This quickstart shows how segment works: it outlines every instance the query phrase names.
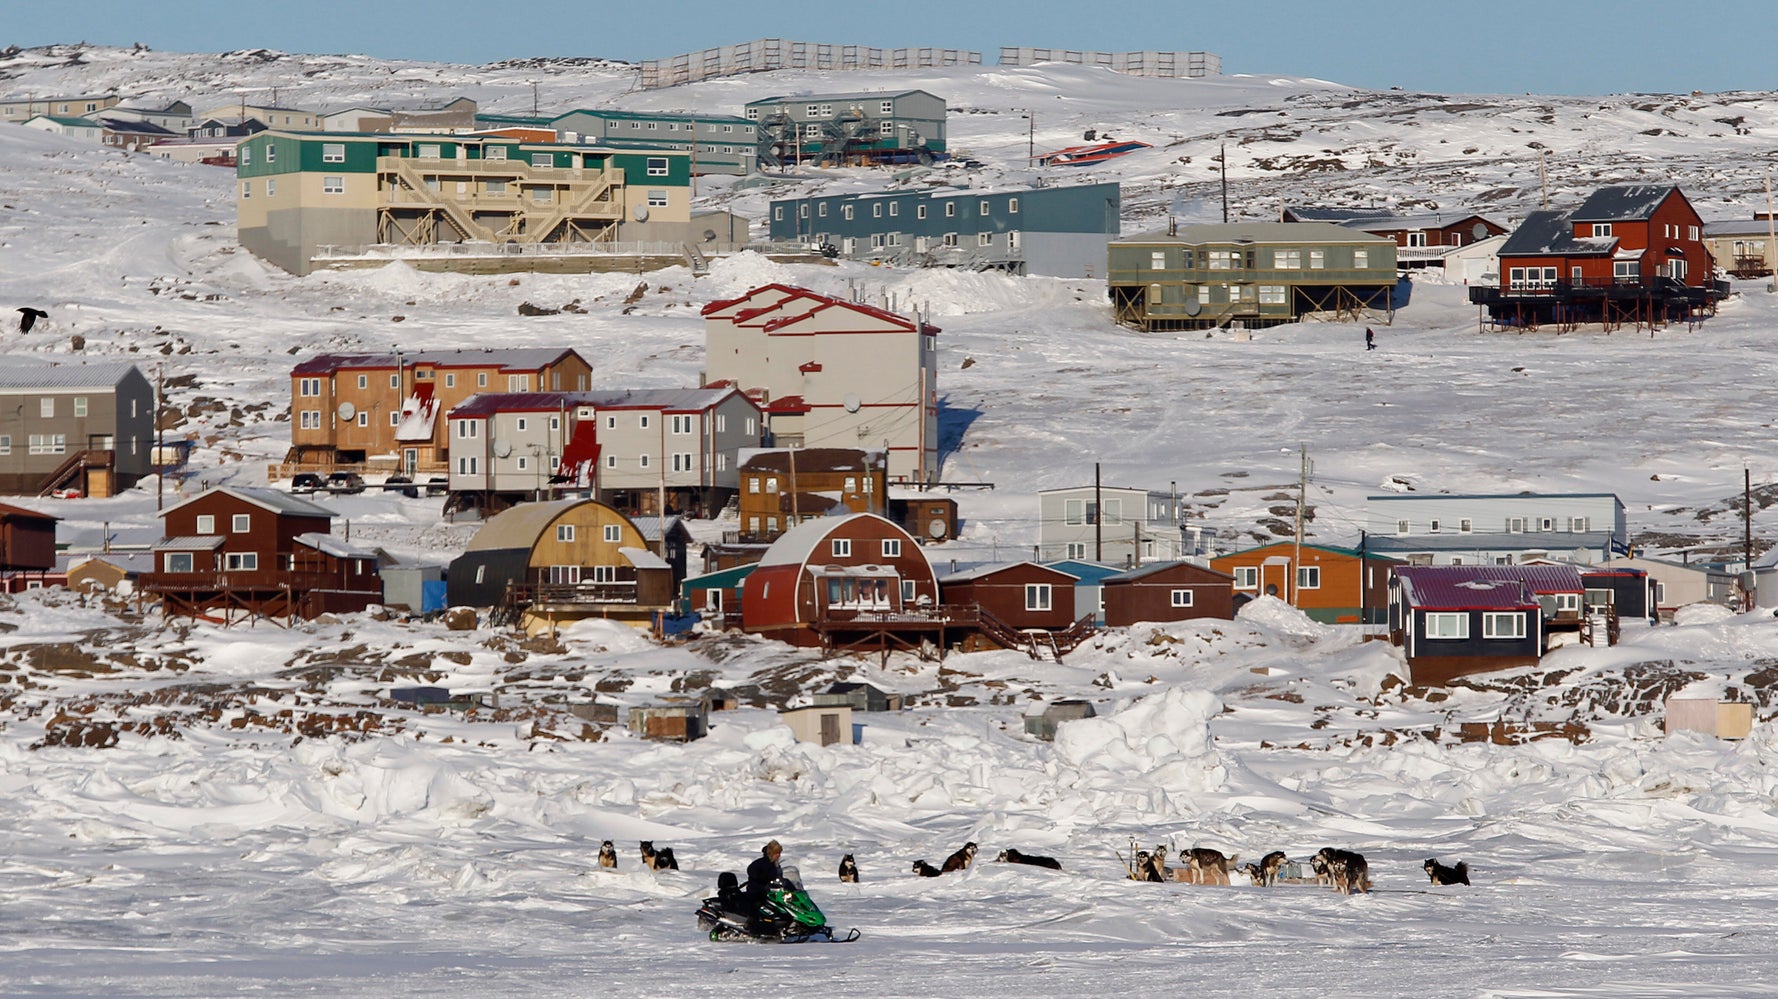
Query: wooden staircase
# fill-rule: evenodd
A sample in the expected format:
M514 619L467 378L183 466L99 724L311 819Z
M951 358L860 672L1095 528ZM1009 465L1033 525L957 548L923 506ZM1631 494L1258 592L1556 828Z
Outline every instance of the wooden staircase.
M78 487L83 494L87 491L86 472L93 468L112 468L115 462L115 452L108 450L89 450L76 451L38 484L37 496L48 496L63 488Z

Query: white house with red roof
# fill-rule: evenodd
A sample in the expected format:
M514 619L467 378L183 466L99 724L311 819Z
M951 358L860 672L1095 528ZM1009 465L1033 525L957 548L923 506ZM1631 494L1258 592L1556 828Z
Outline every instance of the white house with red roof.
M924 483L938 479L936 370L938 328L925 321L788 285L770 283L737 298L712 302L702 310L706 323L707 347L705 381L708 386L735 385L759 402L765 412L774 446L880 448L888 453L888 477L893 481Z

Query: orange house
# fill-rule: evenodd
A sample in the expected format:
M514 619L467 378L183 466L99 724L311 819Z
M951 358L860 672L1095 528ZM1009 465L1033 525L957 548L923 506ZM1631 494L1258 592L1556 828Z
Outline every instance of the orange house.
M1388 582L1391 567L1402 563L1395 559L1348 548L1317 544L1298 545L1290 540L1211 558L1210 567L1233 576L1237 604L1268 594L1295 606L1313 619L1325 623L1379 623L1386 620L1389 597Z

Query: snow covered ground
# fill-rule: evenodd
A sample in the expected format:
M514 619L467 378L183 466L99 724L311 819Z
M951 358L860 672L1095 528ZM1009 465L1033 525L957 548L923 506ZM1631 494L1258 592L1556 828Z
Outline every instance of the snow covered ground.
M1540 670L1444 693L1403 693L1391 650L1264 602L1234 621L1109 633L1057 665L1006 652L875 663L817 659L751 638L715 637L664 650L621 628L585 624L555 644L354 617L295 629L179 627L42 592L0 606L0 995L751 995L974 995L1194 991L1283 995L1762 995L1778 977L1773 696L1778 620L1692 613L1679 628L1630 628L1616 649L1559 649ZM30 335L0 335L9 361L129 358L164 371L203 448L184 492L222 482L257 484L287 447L288 366L318 350L571 344L593 358L600 387L693 385L703 358L698 305L772 279L929 305L940 336L947 480L994 482L993 492L959 492L964 536L932 558L1018 557L1035 541L1036 489L1085 482L1099 460L1109 482L1179 488L1225 536L1257 535L1310 449L1315 538L1350 542L1387 476L1433 491L1616 491L1629 507L1633 534L1732 542L1743 466L1770 484L1777 299L1755 282L1696 330L1483 334L1461 288L1424 282L1366 355L1360 325L1319 323L1234 335L1139 336L1111 326L1102 284L987 275L720 261L709 275L651 273L641 309L622 314L635 277L427 276L406 268L295 279L234 245L232 176L0 127L0 312L30 304L52 316ZM0 62L0 90L189 97L191 89L302 105L474 95L491 111L585 104L728 109L775 92L919 85L951 99L954 141L987 164L973 183L1021 183L1030 112L1039 150L1072 143L1086 127L1157 144L1089 175L1125 181L1129 229L1220 215L1211 158L1226 140L1237 216L1267 217L1289 202L1468 207L1515 219L1539 203L1538 154L1548 148L1551 204L1571 203L1602 182L1673 179L1710 218L1750 216L1778 123L1774 94L1552 98L1372 93L1304 79L1135 80L1068 66L901 74L766 74L643 94L610 65L439 66L267 53L213 56L33 50ZM834 923L865 932L849 947L714 946L690 916L721 870L739 870L775 835ZM1351 899L1308 887L1214 889L1117 881L1130 840L1258 855L1339 846L1366 853L1379 891ZM628 705L711 684L740 690L749 707L715 716L711 738L680 748L591 732L562 708L593 696ZM911 696L911 711L867 719L860 747L791 745L768 706L837 677L861 677ZM448 558L473 528L437 523L435 499L330 497L358 540ZM1658 735L1661 695L1732 686L1759 702L1762 724L1742 743ZM408 712L384 695L413 681L502 693L501 709L469 717ZM107 501L18 500L87 527L155 524L153 487ZM1090 696L1102 713L1050 746L1024 737L1019 717L1032 697ZM1461 741L1462 726L1504 722L1582 734L1515 745ZM884 173L833 169L793 180L783 192L880 188ZM984 849L975 870L935 881L911 876L913 858L938 862L968 839ZM1429 889L1421 861L1470 862L1473 888ZM1006 846L1062 859L1061 875L986 862ZM682 872L642 872L636 840L674 846ZM759 216L770 194L715 185L711 200ZM517 306L580 300L585 313L520 317ZM855 854L865 882L841 887L832 874L841 854ZM616 874L592 865L603 838L624 856Z

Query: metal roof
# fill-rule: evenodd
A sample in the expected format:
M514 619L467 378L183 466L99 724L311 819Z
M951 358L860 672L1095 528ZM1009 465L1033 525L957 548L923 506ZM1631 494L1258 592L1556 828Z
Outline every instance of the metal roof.
M1735 220L1722 220L1706 222L1703 227L1704 237L1747 235L1770 236L1774 224L1766 219L1737 219Z
M380 554L374 549L360 548L330 534L315 532L308 532L292 537L293 542L304 545L336 558L354 558L377 559Z
M988 563L940 577L939 582L943 585L975 581L1008 570L1022 566L1031 566L1053 572L1078 581L1080 577L1049 565L1024 560L1010 562Z
M407 366L424 365L443 368L458 367L481 367L496 364L503 368L535 370L578 352L568 348L485 348L481 349L428 350L422 349L411 352L370 354L321 354L298 363L292 370L294 374L315 374L347 369L365 368L370 369L394 368L399 363Z
M1044 563L1047 567L1055 568L1090 584L1094 584L1107 577L1117 575L1125 571L1122 567L1109 565L1078 559L1064 559Z
M225 493L276 513L298 516L331 518L337 515L333 511L303 498L278 490L266 487L223 486L208 491L165 510L163 516L215 493Z
M862 449L861 448L801 448L741 449L737 456L739 471L762 471L789 472L793 461L797 471L809 473L828 472L867 472L881 467L882 452Z
M773 96L748 102L744 107L783 103L815 103L857 100L890 100L914 94L922 94L942 100L935 95L920 89L911 89L897 92L883 91L812 94L797 94Z
M1104 577L1102 583L1115 583L1135 581L1169 570L1184 566L1188 566L1208 575L1233 580L1233 575L1208 568L1189 561L1177 560L1146 565Z
M854 513L836 517L823 517L803 522L791 528L774 541L762 556L758 564L763 567L777 565L801 565L810 558L822 541L838 528L858 518L872 518L893 524L886 519L870 513Z
M1416 495L1387 494L1366 496L1367 502L1388 501L1464 500L1523 499L1530 500L1567 499L1612 499L1617 506L1623 506L1615 493L1539 493L1526 492L1522 493L1469 494L1457 493L1420 494Z
M545 120L554 123L575 115L583 115L608 120L634 120L757 125L755 121L743 117L719 114L703 114L679 112L645 112L599 109L574 109Z
M1278 222L1240 222L1177 225L1172 232L1162 229L1121 238L1110 242L1114 246L1164 243L1186 245L1229 244L1246 242L1296 244L1320 243L1339 244L1368 243L1394 245L1392 240L1357 231L1338 224L1319 222L1282 223Z
M1218 560L1241 556L1274 549L1296 549L1296 544L1292 541L1286 540L1225 553L1214 557ZM1318 551L1347 557L1358 558L1361 553L1355 548L1327 544L1306 542L1300 546L1304 550ZM1389 556L1385 555L1367 547L1363 557L1385 561L1399 561Z
M1679 191L1674 185L1623 185L1597 189L1570 217L1575 221L1632 221L1649 219L1669 195Z
M201 536L179 536L166 538L155 546L156 550L195 551L219 549L225 542L225 537L221 535L205 535Z
M1493 221L1473 212L1443 212L1406 215L1387 215L1355 218L1341 223L1342 227L1370 232L1382 231L1426 229L1440 229L1473 219L1488 222Z
M1505 567L1473 566L1409 566L1394 570L1406 604L1412 608L1426 610L1528 610L1540 607L1525 583L1516 579L1493 578L1480 570Z
M1298 223L1315 222L1341 223L1353 220L1378 218L1387 216L1391 213L1385 208L1334 208L1310 206L1286 206L1282 212L1296 219Z
M542 533L557 516L575 506L596 501L576 498L549 501L521 503L506 510L487 520L466 546L465 552L533 548Z
M82 364L39 363L13 355L0 370L0 389L52 388L61 389L114 389L130 372L139 370L132 364L115 362Z
M1605 254L1615 251L1618 240L1614 237L1577 239L1573 234L1573 217L1567 213L1553 210L1532 211L1500 248L1499 255L1558 255L1571 256Z

